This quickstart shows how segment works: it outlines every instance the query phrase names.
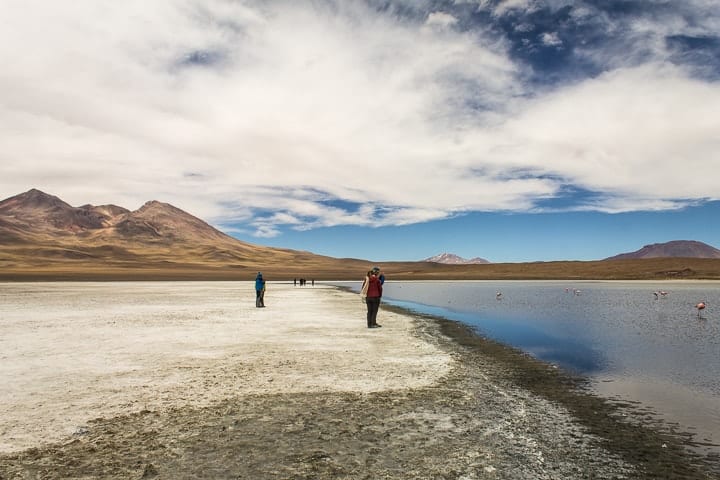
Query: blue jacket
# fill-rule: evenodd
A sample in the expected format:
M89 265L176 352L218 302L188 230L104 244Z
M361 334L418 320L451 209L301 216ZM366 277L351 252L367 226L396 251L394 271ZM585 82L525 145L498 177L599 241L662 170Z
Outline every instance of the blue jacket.
M262 276L262 274L258 273L258 274L255 281L255 288L257 291L265 289L264 288L265 282Z

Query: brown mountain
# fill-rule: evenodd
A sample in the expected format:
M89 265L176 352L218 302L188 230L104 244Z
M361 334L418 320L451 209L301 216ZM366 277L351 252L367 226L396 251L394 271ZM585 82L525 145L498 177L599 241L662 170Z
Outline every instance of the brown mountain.
M45 232L60 235L73 234L92 229L102 228L110 217L109 212L120 207L109 206L113 209L105 209L88 205L78 208L74 208L57 197L56 197L34 189L0 202L0 217L1 225L12 233L22 238L35 232ZM122 209L123 213L129 211Z
M73 207L57 197L33 189L0 202L0 265L6 273L13 270L20 277L25 272L41 271L64 278L70 272L123 273L133 278L143 276L133 272L144 272L153 277L207 277L236 278L241 272L248 275L259 270L311 277L316 269L336 271L348 268L364 273L369 262L349 259L337 259L300 251L260 246L240 241L223 233L201 220L167 203L151 201L134 211L113 205Z
M645 246L634 252L625 253L610 257L604 260L638 259L661 258L720 258L720 250L699 241L679 240L663 243L658 243Z

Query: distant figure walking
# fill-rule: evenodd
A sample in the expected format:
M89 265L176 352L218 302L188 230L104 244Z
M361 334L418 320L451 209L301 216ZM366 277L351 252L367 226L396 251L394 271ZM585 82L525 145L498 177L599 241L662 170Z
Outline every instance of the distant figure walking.
M697 304L696 303L695 307L697 310L697 316L700 317L701 315L701 311L705 309L706 308L706 304L705 302L701 302Z
M256 300L256 307L261 308L265 307L264 302L264 296L266 284L261 272L258 272L255 280Z
M378 328L382 326L377 323L377 316L381 300L383 286L379 278L379 269L373 269L366 275L361 291L362 295L364 296L367 308L367 328Z

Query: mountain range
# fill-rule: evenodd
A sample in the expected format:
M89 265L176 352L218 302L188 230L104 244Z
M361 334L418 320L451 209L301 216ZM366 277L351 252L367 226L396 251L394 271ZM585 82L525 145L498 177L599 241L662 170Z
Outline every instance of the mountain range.
M690 240L676 240L663 243L658 243L647 245L636 251L623 253L604 259L605 260L650 259L655 258L720 258L720 250L702 242ZM490 264L488 260L478 257L467 259L451 253L441 253L422 261L456 265L469 264Z
M154 277L167 275L173 278L184 271L203 272L213 277L212 272L225 271L219 276L234 277L232 269L249 273L261 269L288 272L310 276L318 266L330 271L352 267L363 273L368 263L360 260L331 258L302 251L266 247L243 242L223 233L201 220L169 204L151 200L135 211L114 205L86 205L74 207L55 196L33 189L0 202L0 264L5 270L40 269L63 276L63 272L74 269L108 271L141 269Z
M323 280L358 280L374 262L360 259L328 257L305 251L267 247L240 241L214 228L202 220L167 203L151 200L135 211L116 205L86 205L74 207L55 196L33 189L0 202L0 280L134 280L149 279L227 280L252 279L259 270L272 280L291 280L295 277ZM491 263L481 258L465 259L447 252L418 262L383 262L383 270L392 279L603 279L720 278L720 251L701 242L676 241L645 246L640 250L599 261L582 262L572 261L518 263Z

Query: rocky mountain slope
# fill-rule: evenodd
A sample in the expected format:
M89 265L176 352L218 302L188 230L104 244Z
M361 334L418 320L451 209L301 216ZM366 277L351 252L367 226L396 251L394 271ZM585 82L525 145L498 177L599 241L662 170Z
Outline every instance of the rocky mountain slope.
M302 272L311 271L320 265L332 269L343 268L347 263L363 272L367 262L345 261L306 252L268 247L242 242L219 231L200 219L167 203L151 201L134 211L115 205L73 207L59 198L35 189L0 201L0 267L18 270L43 268L47 269L110 268L199 269L228 268L251 271L281 267Z

